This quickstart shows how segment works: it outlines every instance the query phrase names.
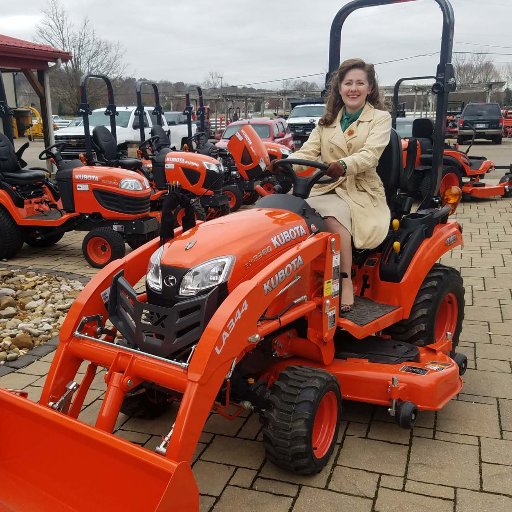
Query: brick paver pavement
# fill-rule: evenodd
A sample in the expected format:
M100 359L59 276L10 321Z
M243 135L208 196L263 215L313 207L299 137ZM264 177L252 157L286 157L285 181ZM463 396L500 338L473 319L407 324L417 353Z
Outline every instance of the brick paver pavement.
M317 475L309 477L298 476L281 470L265 460L259 419L251 414L230 423L213 413L205 426L196 454L193 468L201 493L201 511L316 512L346 510L357 512L508 512L512 511L512 335L511 330L512 306L512 199L472 201L460 206L456 216L464 228L465 247L443 257L442 263L459 268L464 278L466 293L466 308L460 347L470 359L463 392L439 413L421 413L416 427L410 432L402 430L391 421L384 408L348 402L344 404L343 421L336 449L326 468ZM3 265L31 266L44 271L65 271L87 278L95 273L82 259L80 247L82 234L67 234L56 247L43 250L24 248L20 256ZM164 417L150 421L122 416L117 434L153 450L168 430L175 408ZM22 388L28 391L31 399L38 400L53 352L19 370L0 376L0 387ZM100 374L96 380L81 417L84 421L91 422L97 411L105 387Z

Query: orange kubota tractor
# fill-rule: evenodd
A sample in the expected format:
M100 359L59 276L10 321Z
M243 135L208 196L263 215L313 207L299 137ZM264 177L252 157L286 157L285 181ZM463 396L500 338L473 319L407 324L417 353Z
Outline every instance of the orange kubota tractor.
M26 145L16 153L8 133L0 136L0 258L13 258L25 243L33 247L47 247L55 244L70 230L87 231L82 246L84 256L90 265L99 268L125 255L125 242L135 247L142 236L145 240L156 236L159 227L157 220L149 216L150 187L146 179L131 171L108 167L84 166L80 160L64 161L59 152L65 144L59 143L44 149L38 157L42 160L51 160L57 167L55 178L51 179L47 170L39 168L24 168L21 154ZM9 121L4 123L4 128L10 125Z
M443 254L462 244L461 226L448 218L461 194L454 190L439 198L436 183L417 211L412 212L399 138L394 130L379 165L393 219L389 235L377 250L355 252L353 275L357 295L354 310L340 317L340 236L324 231L323 219L304 202L313 184L325 175L326 164L294 160L292 164L313 165L322 170L309 177L300 177L283 167L294 184L294 195L268 195L255 208L197 224L173 230L166 212L160 240L153 240L98 273L75 301L62 327L58 348L38 404L31 403L14 392L0 391L0 507L7 510L195 511L199 508L198 489L190 467L200 434L212 408L230 418L247 408L262 414L263 440L269 461L298 474L314 474L323 468L333 452L340 423L342 398L384 405L402 427L411 428L419 410L439 410L461 390L467 359L456 351L463 316L464 294L460 272L436 263ZM120 411L128 405L158 405L172 399L181 401L176 418L155 453L112 435ZM437 124L444 126L448 92L455 84L450 61L454 14L447 0L435 0L443 12L443 36L437 75ZM398 2L390 0L354 0L338 11L331 28L329 75L338 68L341 28L347 16L357 8ZM106 368L107 389L94 426L85 425L79 418L86 395L99 368ZM434 138L433 169L440 179L443 141L440 129ZM179 209L179 192L167 196L164 211ZM250 132L236 139L242 148L250 146ZM82 378L76 375L83 361L90 361ZM145 291L133 288L144 277ZM24 443L12 443L14 432Z

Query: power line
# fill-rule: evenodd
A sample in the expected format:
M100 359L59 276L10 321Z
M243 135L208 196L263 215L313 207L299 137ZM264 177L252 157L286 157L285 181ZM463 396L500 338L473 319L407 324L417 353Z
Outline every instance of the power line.
M471 42L457 42L454 44L461 44L472 45L482 47L502 48L503 49L512 49L512 46L504 46L488 44L483 44Z

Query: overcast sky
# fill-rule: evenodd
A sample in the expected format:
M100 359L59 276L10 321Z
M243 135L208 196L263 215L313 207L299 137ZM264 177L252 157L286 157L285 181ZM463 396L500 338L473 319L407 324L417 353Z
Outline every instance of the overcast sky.
M320 0L153 0L145 3L133 0L61 0L71 19L78 24L85 16L89 17L97 34L106 39L120 42L126 51L127 74L139 78L202 83L211 71L219 72L223 77L224 84L274 88L282 88L284 79L300 77L323 84L328 62L329 32L333 16L347 1ZM392 85L399 77L435 74L436 56L419 57L390 63L384 62L437 52L440 44L442 14L435 0L419 0L409 3L361 9L348 17L342 33L342 58L360 57L375 64L381 85ZM512 0L451 0L455 15L454 51L493 52L488 56L496 63L508 63L512 68ZM10 1L4 0L0 20L0 33L21 39L34 40L36 26L41 20L41 9L45 2L36 0Z

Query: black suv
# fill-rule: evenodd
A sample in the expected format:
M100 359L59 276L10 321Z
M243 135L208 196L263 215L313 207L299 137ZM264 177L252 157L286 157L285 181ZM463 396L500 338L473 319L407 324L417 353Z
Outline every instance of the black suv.
M491 140L496 144L501 144L503 133L503 119L499 103L468 103L465 107L458 121L458 135L457 140L458 144L463 144L465 140L471 140L474 134L472 127L476 130L475 139L486 139Z

